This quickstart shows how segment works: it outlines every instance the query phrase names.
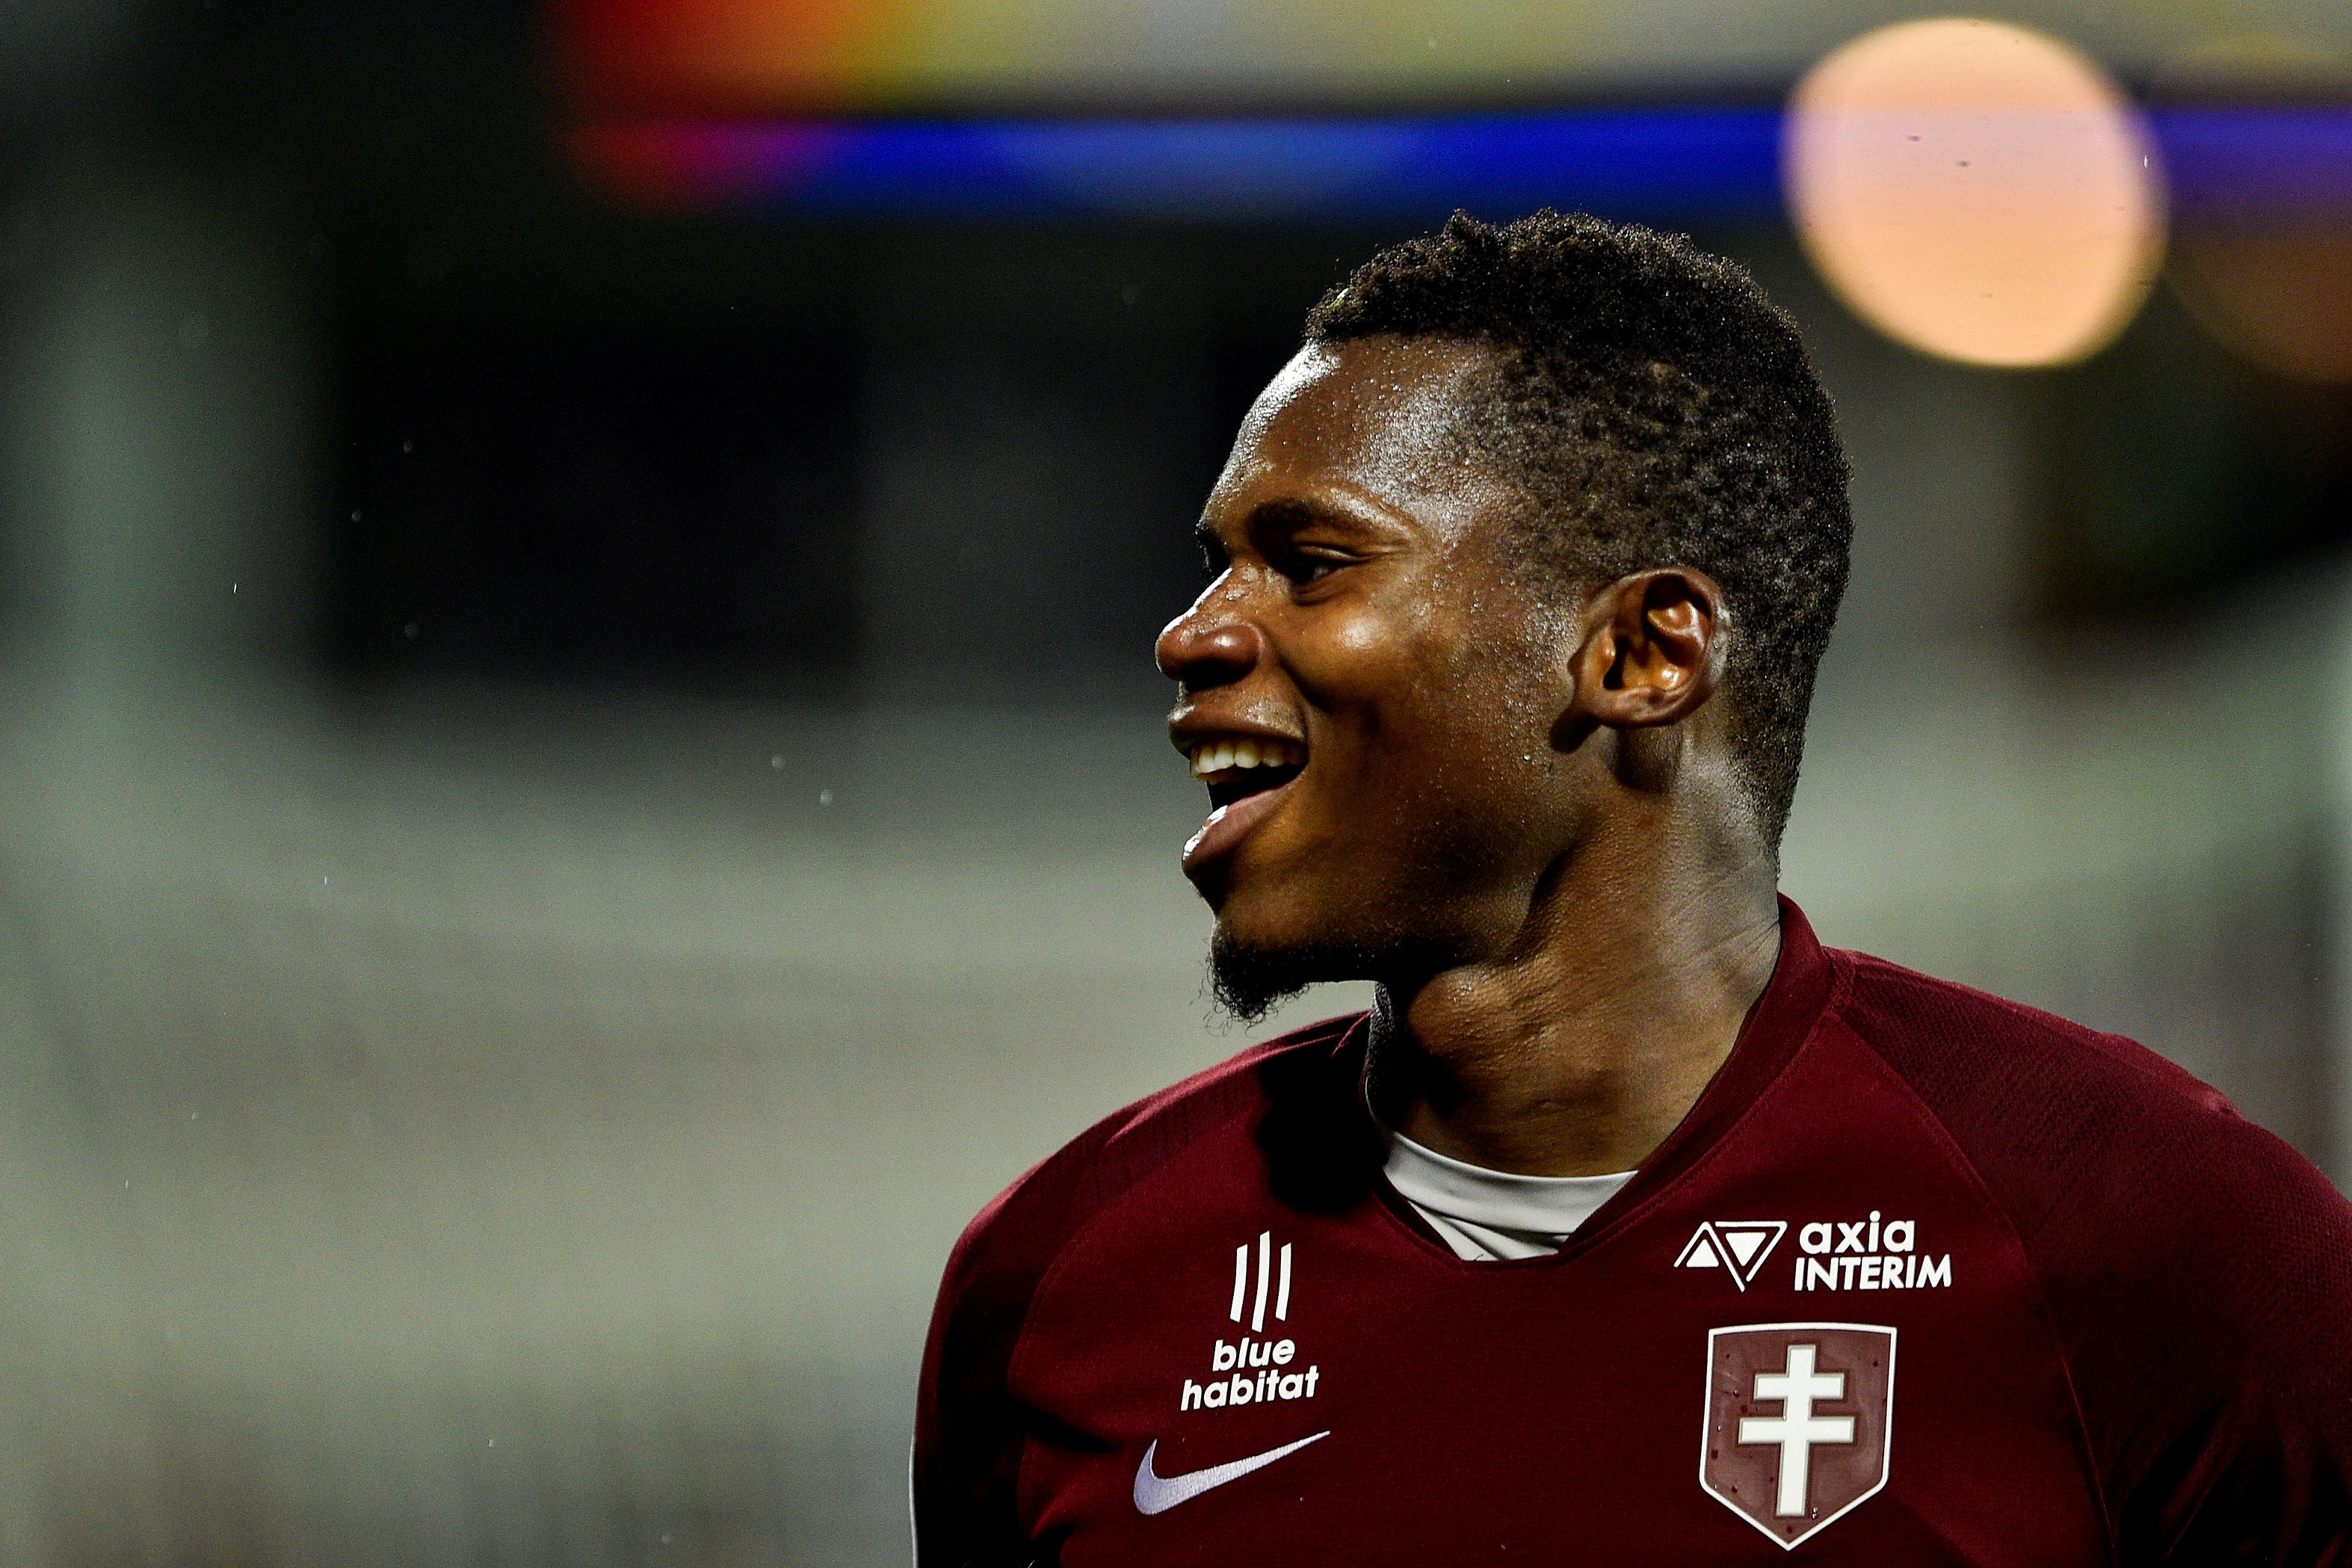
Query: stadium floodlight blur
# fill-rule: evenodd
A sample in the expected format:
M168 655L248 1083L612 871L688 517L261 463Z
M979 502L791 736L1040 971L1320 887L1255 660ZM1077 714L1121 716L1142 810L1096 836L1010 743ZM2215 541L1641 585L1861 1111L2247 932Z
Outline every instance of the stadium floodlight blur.
M1962 362L2021 366L2078 361L2113 340L2145 301L2164 249L2163 176L2151 142L2126 97L2093 62L2061 42L2028 30L1975 19L1898 23L1839 49L1807 76L1793 94L1786 139L1790 202L1807 251L1851 309L1902 342Z
M2168 196L2199 221L2177 280L2193 314L2232 349L2292 374L2326 377L2352 367L2352 329L2339 306L2352 194L2352 97L2279 96L2273 77L2205 73L2202 95L2141 110L2085 52L2030 28L1960 17L1896 23L1828 52L1784 104L1754 82L1709 94L1684 86L1653 102L1587 101L1590 46L1568 30L1496 27L1478 5L1423 5L1367 33L1302 5L1277 5L1237 33L1150 5L1125 18L1075 3L1013 15L979 0L912 13L893 5L569 0L556 10L556 40L574 92L573 157L593 184L635 205L692 209L741 205L803 216L1040 217L1433 224L1456 206L1501 215L1549 205L1677 227L1791 219L1829 285L1855 313L1909 347L1965 363L2019 367L2078 362L2112 341L2137 314L2165 262Z

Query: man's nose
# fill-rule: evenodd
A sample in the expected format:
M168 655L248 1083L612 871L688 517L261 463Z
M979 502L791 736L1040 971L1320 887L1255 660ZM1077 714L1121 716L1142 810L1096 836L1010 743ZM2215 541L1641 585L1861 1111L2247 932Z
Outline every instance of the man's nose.
M1264 651L1263 636L1252 623L1231 613L1231 606L1215 605L1207 595L1162 630L1155 647L1155 661L1162 674L1193 689L1230 683L1244 677L1259 663Z

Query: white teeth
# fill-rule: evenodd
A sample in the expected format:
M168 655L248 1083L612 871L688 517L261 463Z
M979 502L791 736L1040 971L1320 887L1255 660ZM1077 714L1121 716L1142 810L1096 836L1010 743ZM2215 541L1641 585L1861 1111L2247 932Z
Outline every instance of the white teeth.
M1202 742L1192 752L1192 771L1196 777L1205 777L1236 768L1281 767L1301 764L1304 761L1304 750L1285 742L1265 738L1254 737Z

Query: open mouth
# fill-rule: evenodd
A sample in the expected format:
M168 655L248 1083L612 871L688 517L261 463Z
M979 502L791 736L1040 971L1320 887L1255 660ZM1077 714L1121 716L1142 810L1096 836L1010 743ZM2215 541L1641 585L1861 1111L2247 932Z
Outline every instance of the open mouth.
M1297 776L1306 764L1306 748L1298 743L1262 736L1227 737L1202 741L1191 749L1192 773L1207 786L1213 805L1220 810L1256 795L1277 789Z

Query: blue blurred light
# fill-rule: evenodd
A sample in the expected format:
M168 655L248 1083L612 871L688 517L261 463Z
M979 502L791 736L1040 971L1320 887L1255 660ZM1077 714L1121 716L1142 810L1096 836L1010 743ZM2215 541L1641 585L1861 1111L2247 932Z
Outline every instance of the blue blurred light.
M1662 223L1771 217L1780 212L1778 109L1716 108L1387 120L992 121L695 128L695 150L679 152L670 166L706 194L812 215L1108 216L1171 219L1369 219L1436 222L1458 205L1497 216L1550 205Z
M2199 108L2153 110L2148 117L2164 161L2175 211L2182 217L2224 221L2304 217L2352 223L2352 110L2334 108Z
M599 128L593 157L642 188L703 202L748 204L805 216L1103 217L1194 220L1306 220L1433 224L1457 206L1498 218L1549 205L1663 225L1777 221L1785 216L1780 170L1783 114L1778 107L1670 107L1430 118L1028 121L1006 120L658 124ZM2352 222L2352 109L2159 110L2147 116L2181 216L2222 220L2298 216Z

